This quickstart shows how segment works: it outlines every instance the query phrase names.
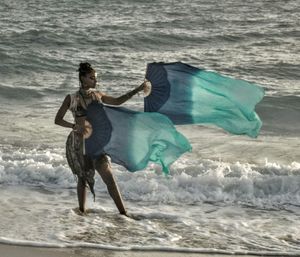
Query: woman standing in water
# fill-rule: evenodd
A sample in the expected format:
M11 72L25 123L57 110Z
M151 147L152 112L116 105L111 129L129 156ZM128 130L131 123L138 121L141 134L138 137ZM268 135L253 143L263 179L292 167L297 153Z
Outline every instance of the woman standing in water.
M86 188L88 185L94 196L94 178L95 170L97 170L107 187L110 195L114 201L120 213L127 216L126 210L124 206L122 198L112 173L110 159L107 155L103 154L96 159L91 158L85 154L84 143L84 138L88 136L91 128L89 123L86 121L87 109L88 105L93 101L97 101L105 104L114 105L119 105L125 102L138 92L144 89L144 83L126 94L116 98L105 94L95 89L97 83L96 72L89 63L80 63L79 70L78 68L80 87L76 93L67 95L57 113L55 119L55 124L72 129L72 131L68 137L66 145L66 154L69 165L72 171L77 177L77 193L80 212L85 213L86 193ZM69 122L64 119L65 114L69 109L72 113L74 118L74 123Z

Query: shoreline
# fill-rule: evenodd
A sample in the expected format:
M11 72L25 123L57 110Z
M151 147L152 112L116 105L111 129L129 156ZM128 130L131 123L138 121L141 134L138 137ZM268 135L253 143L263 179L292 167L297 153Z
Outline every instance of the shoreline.
M0 243L0 253L1 257L63 257L99 257L97 256L106 257L183 257L181 256L190 257L240 257L263 256L296 256L294 255L281 255L274 253L274 255L270 254L257 255L247 254L229 254L207 253L196 253L164 251L154 251L124 250L117 250L99 249L76 247L72 248L46 247L42 247L26 246Z

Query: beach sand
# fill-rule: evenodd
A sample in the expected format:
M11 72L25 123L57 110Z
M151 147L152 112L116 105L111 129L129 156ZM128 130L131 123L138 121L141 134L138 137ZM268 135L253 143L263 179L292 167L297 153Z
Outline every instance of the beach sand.
M4 244L0 244L0 257L101 257L161 257L159 256L166 257L223 257L227 256L241 257L241 255L232 255L212 254L189 253L181 252L173 253L175 252L169 252L161 251L163 252L151 251L117 251L96 249L76 248L45 248L25 246L8 245ZM244 257L250 257L250 255L242 255Z

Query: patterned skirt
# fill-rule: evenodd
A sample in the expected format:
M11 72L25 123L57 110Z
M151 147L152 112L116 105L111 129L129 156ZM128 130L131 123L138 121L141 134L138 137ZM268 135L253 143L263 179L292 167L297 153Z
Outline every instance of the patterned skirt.
M94 185L95 183L94 177L95 173L94 162L91 158L86 155L84 155L84 141L83 137L73 131L69 134L69 135L66 142L66 155L67 161L73 173L77 178L83 180L89 187L95 199Z

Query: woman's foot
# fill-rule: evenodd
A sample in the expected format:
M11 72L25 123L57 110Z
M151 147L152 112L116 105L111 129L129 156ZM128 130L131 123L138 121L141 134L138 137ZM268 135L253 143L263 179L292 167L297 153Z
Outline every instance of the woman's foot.
M121 211L120 214L125 216L129 217L126 211Z
M81 209L77 207L78 208L74 208L73 211L78 215L82 216L86 216L87 215L87 211L85 210L81 210Z

